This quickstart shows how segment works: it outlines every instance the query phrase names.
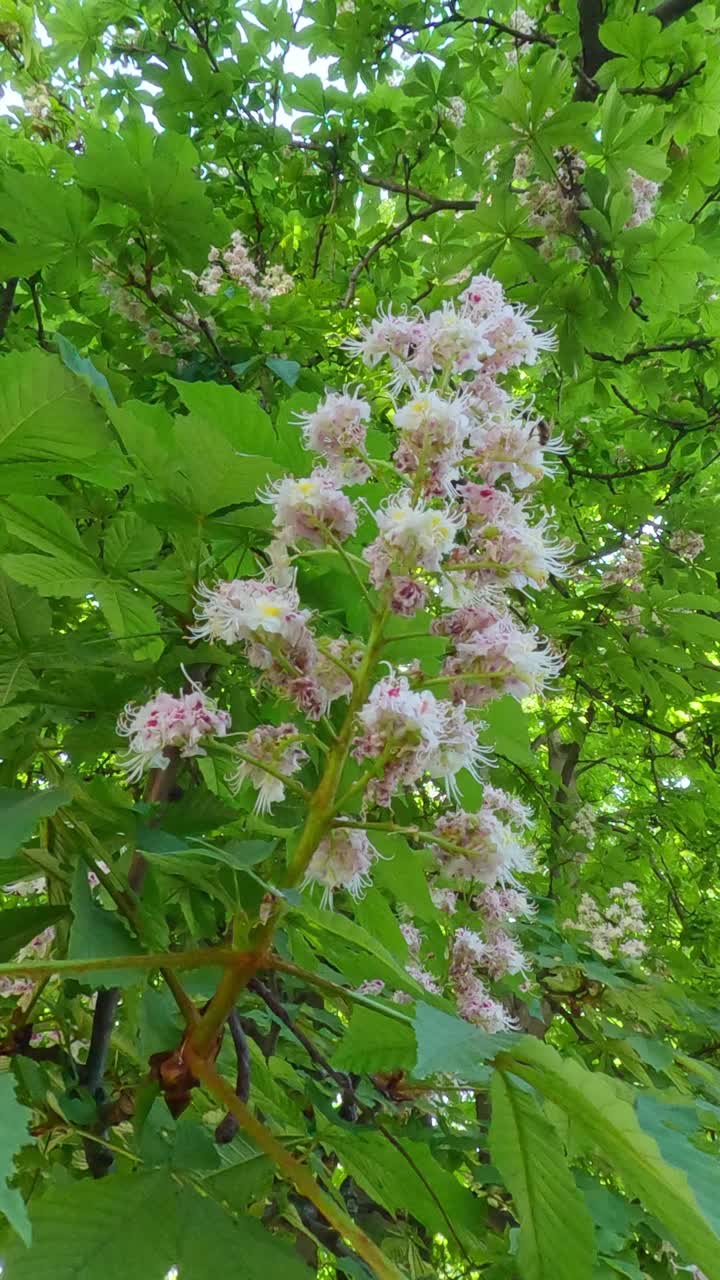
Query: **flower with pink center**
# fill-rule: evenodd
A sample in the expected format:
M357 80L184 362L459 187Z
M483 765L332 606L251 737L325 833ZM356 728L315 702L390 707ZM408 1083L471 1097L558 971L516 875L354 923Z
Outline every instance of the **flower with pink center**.
M542 693L551 679L559 673L561 662L548 648L537 645L537 629L525 630L518 625L510 613L491 604L476 604L466 606L434 621L432 629L435 633L448 635L453 641L453 651L446 659L441 670L452 679L450 687L454 698L463 700L475 707L507 693L519 699Z
M641 176L633 170L629 170L628 175L630 182L630 193L633 204L633 212L626 222L625 227L629 229L639 226L653 218L655 203L661 188L660 184Z
M431 994L442 995L442 989L437 981L429 971L416 962L410 961L405 967L407 974L426 991Z
M520 306L507 306L504 310L493 315L488 323L487 340L493 352L483 366L487 372L496 374L503 373L518 365L535 365L543 352L554 350L557 344L555 336L552 332L538 332L530 323L533 313Z
M412 954L418 954L422 945L422 935L419 929L411 923L407 922L400 923L400 931Z
M419 610L424 608L427 600L427 585L418 577L402 576L392 576L391 581L392 592L390 602L391 611L401 616L412 617Z
M492 375L481 369L471 381L463 383L463 392L468 410L477 425L470 430L476 430L481 427L501 426L511 421L516 413L515 402L512 396L500 386Z
M393 458L399 472L421 479L424 493L437 496L445 492L452 492L452 483L459 475L458 463L462 455L464 441L470 427L470 420L461 399L447 400L431 390L424 393L416 389L414 396L395 413L394 422L400 438Z
M128 739L128 750L119 763L127 774L128 781L137 782L149 768L165 769L171 761L165 753L168 748L177 749L182 759L206 754L202 743L216 737L224 737L231 725L230 714L218 709L215 703L196 686L189 692L175 696L161 691L143 706L128 703L117 723L117 732Z
M381 773L369 782L366 795L373 802L388 808L394 792L399 786L416 784L424 775L442 780L449 794L455 790L457 774L464 768L477 779L479 768L492 763L488 751L477 742L476 727L465 716L464 707L436 699L430 691L412 691L406 678L391 673L375 686L358 716L361 732L354 745L353 754L356 760L377 759Z
M342 491L333 472L326 468L316 468L309 477L298 479L288 476L277 481L258 497L275 508L273 523L284 543L305 540L316 546L323 546L329 541L344 541L355 533L357 525L357 515L351 501Z
M514 882L515 874L530 869L532 862L531 852L509 825L501 822L485 805L473 815L459 809L437 818L433 831L439 842L433 850L444 875L457 880L483 883L490 886L500 883Z
M300 744L300 736L292 723L285 723L278 726L260 725L249 733L243 745L243 755L253 757L256 764L245 759L241 760L237 767L226 779L231 790L238 791L246 779L258 791L254 811L263 814L271 811L273 804L281 802L287 793L283 781L267 771L265 764L288 779L292 777L308 759L307 753Z
M383 992L385 985L384 979L366 979L356 989L358 995L365 995L373 997L379 996Z
M421 499L414 503L410 489L402 489L390 497L384 506L376 512L374 517L380 534L364 551L364 557L370 566L370 580L378 590L388 578L396 575L407 577L413 569L421 568L431 572L438 572L444 559L454 546L457 535L464 523L464 517L448 507L432 507Z
M347 828L335 828L320 842L311 859L302 885L319 884L323 886L322 907L332 907L334 893L344 889L355 899L361 898L371 882L370 870L373 863L379 855L370 843L365 832Z
M498 280L486 274L479 274L474 276L465 290L461 293L460 298L466 309L470 311L474 318L480 320L485 320L503 310L507 303L503 287Z
M494 980L520 973L524 973L528 964L527 959L516 943L513 937L501 930L494 930L489 935L485 943L484 955L482 961L482 966Z
M701 533L688 530L677 530L670 536L669 545L670 549L682 559L692 562L705 550L705 540Z
M446 569L451 569L453 563L462 564L465 571L469 571L478 585L494 585L499 578L520 590L528 586L543 589L551 575L561 577L567 575L567 560L571 550L570 545L553 537L549 516L544 513L535 524L530 524L523 501L514 502L508 495L490 487L467 483L459 489L468 513L467 534L471 549L468 553L458 548L451 553Z
M518 1030L518 1026L503 1004L492 996L481 979L471 973L467 973L455 986L457 1008L459 1016L478 1026L489 1034L494 1034Z
M489 785L485 785L483 795L483 804L502 819L516 825L521 829L525 829L531 824L534 816L532 810L517 797L500 788Z
M371 412L370 405L361 396L346 389L341 393L330 392L315 410L302 412L296 416L302 428L305 443L307 448L321 455L329 467L338 473L346 483L363 483L371 473L361 455L365 453L367 425Z

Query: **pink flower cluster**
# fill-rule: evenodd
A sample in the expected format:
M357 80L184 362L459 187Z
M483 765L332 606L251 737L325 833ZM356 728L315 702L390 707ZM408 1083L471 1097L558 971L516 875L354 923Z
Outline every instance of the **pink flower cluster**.
M456 775L464 768L477 779L479 769L491 763L490 753L477 742L477 727L466 716L464 706L436 699L430 691L412 691L407 679L391 673L375 685L358 718L361 731L354 744L353 755L358 762L366 759L376 762L376 775L370 779L366 793L369 802L388 808L399 787L417 784L425 777L443 780L446 791L451 795L456 790Z
M439 844L432 847L443 875L452 880L493 886L499 883L514 883L515 873L529 870L533 862L531 852L510 824L502 821L488 804L484 803L476 814L458 810L447 813L436 820L433 833Z
M629 170L628 174L630 186L630 193L633 204L633 212L625 224L626 228L633 228L638 227L652 218L654 213L654 207L661 188L659 184L641 176L633 170Z
M426 316L419 312L395 314L389 309L360 329L360 337L346 340L345 347L372 368L388 357L393 371L393 385L397 388L431 378L437 373L447 376L483 371L494 376L520 364L535 364L542 351L552 349L554 341L551 335L537 332L530 323L531 313L522 307L508 303L495 281L486 286L487 277L476 277L461 297L460 305L447 302ZM473 301L478 294L481 302Z
M454 700L462 700L472 706L480 706L504 694L510 694L518 699L541 694L562 667L561 659L546 646L538 644L538 630L522 628L502 604L490 599L467 605L436 619L432 625L432 632L450 637L453 646L451 654L444 660L442 672L451 678L450 689Z
M346 483L361 483L369 477L370 469L365 459L365 452L367 425L371 412L369 404L357 394L346 390L342 393L330 392L316 409L298 414L298 421L302 429L306 447L322 456L328 466L334 470Z
M440 507L432 507L422 499L414 500L410 488L395 492L374 515L379 532L377 538L365 548L363 555L370 567L370 581L378 590L389 580L393 585L393 607L397 613L411 615L425 603L426 587L413 574L418 570L439 574L444 561L455 545L456 539L465 522L463 514L447 505Z
M298 479L288 476L276 481L260 498L274 507L275 513L273 523L284 543L295 543L301 539L319 547L333 540L343 542L355 532L357 525L357 515L352 503L339 486L335 473L327 468L316 468L309 477Z
M521 590L528 586L543 589L551 575L561 577L566 575L569 545L556 539L552 533L549 517L545 513L534 525L529 521L526 500L515 501L507 491L470 482L458 487L466 513L466 531L467 547L453 549L445 568L449 572L463 571L465 583L476 587L501 583Z
M701 533L688 530L677 530L670 536L669 545L670 549L682 559L691 562L704 552L705 546L705 540Z
M332 906L334 892L343 889L356 899L361 897L371 882L370 870L375 859L379 856L364 831L347 828L335 828L319 843L309 863L303 885L318 884L323 886L321 905L325 907Z
M231 724L230 714L218 709L215 703L196 686L190 692L175 696L162 691L142 706L128 703L118 721L117 732L128 740L128 750L119 763L126 773L129 781L136 782L150 769L166 769L170 759L165 753L170 747L177 750L183 759L205 754L203 743L210 739L225 736Z
M253 298L264 303L268 302L271 297L284 294L294 289L294 280L280 264L272 265L261 277L251 256L243 235L238 229L232 233L230 245L222 252L213 246L210 251L207 266L197 281L199 292L209 296L218 295L225 279L246 288Z
M639 899L637 886L630 881L612 888L609 892L610 903L603 908L590 894L583 894L579 902L576 920L567 920L564 927L588 934L588 943L603 959L623 958L632 960L641 959L648 947L642 939L648 930L642 905Z
M501 1001L492 996L481 973L494 977L521 972L525 962L522 954L508 935L499 932L487 942L471 930L461 928L456 931L452 944L450 974L460 1016L484 1029L491 1034L516 1029L516 1024Z

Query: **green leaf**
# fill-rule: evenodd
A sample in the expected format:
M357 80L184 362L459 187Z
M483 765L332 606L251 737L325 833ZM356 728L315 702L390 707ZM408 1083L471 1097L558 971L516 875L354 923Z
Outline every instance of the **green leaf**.
M55 336L55 341L61 358L66 367L83 380L90 387L99 393L101 399L106 399L114 404L114 397L106 377L97 369L89 358L81 356L72 343L59 332Z
M18 952L46 929L56 924L67 915L67 909L61 906L47 905L37 905L5 909L0 914L0 963L6 963L13 960Z
M386 1018L362 1006L357 1006L353 1009L350 1024L332 1058L332 1065L338 1069L361 1073L386 1072L411 1069L415 1062L417 1050L415 1037L411 1025Z
M508 1070L515 1071L569 1115L587 1139L611 1165L630 1195L638 1197L688 1257L710 1276L720 1273L720 1240L692 1189L686 1171L664 1159L656 1140L643 1131L634 1108L624 1095L622 1086L601 1073L589 1071L574 1060L565 1060L551 1047L526 1036L507 1060Z
M216 1201L174 1181L169 1173L161 1171L131 1175L118 1175L97 1182L90 1179L50 1188L31 1208L33 1244L30 1250L11 1240L3 1251L4 1272L14 1280L127 1280L128 1274L146 1280L160 1280L175 1266L183 1280L213 1280L228 1269L228 1259L242 1259L242 1280L264 1280L280 1274L288 1280L310 1280L311 1274L289 1245L271 1235L256 1219L228 1214Z
M0 461L53 460L61 472L68 459L85 459L115 446L100 409L93 401L84 385L66 369L60 359L36 349L10 354L0 361Z
M26 1206L19 1190L8 1185L15 1174L13 1159L15 1153L30 1140L29 1127L33 1114L16 1100L14 1077L7 1071L0 1076L0 1209L27 1247L31 1242L31 1229Z
M255 395L212 382L184 383L176 380L175 385L182 400L195 419L200 417L213 432L219 429L238 453L274 458L277 450L278 441L270 419L258 402Z
M296 361L274 356L268 356L265 361L266 367L285 383L287 386L292 387L296 385L301 369L301 365Z
M543 1114L528 1086L510 1076L496 1070L491 1085L492 1119L489 1136L491 1157L512 1194L520 1222L520 1236L517 1258L519 1271L525 1280L591 1280L594 1256L592 1219L571 1175L557 1132Z
M14 854L18 847L28 842L40 820L52 816L62 805L70 802L71 798L69 792L61 788L48 788L47 790L34 792L0 788L0 858L8 858Z
M521 766L533 767L536 759L530 749L529 734L529 722L518 701L509 695L490 702L482 711L482 718L488 727L479 733L479 740L490 744L498 754Z
M103 909L93 901L84 864L79 862L73 880L72 903L73 922L70 933L68 957L74 960L100 959L142 955L142 949L137 941L133 939L115 914ZM135 985L141 978L137 971L129 969L84 972L82 980L88 984L104 987Z
M510 1033L489 1034L460 1018L422 1002L418 1002L413 1022L417 1039L418 1051L414 1075L424 1078L443 1073L453 1074L468 1082L483 1080L485 1062L493 1059L500 1051L512 1045L517 1037Z
M0 574L0 627L19 650L28 651L37 643L47 638L51 624L51 615L49 605L36 593L15 582L5 574Z

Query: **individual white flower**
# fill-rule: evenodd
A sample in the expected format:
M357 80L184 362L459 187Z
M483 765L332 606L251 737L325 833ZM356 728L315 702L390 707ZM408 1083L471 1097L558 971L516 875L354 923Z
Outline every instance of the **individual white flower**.
M246 779L258 790L254 811L263 814L271 811L273 804L281 802L287 793L283 781L267 771L262 765L269 765L276 771L288 778L294 775L308 759L307 753L300 744L297 729L292 723L285 723L278 726L260 725L249 733L243 745L243 754L255 758L257 765L243 759L226 779L231 790L237 791Z

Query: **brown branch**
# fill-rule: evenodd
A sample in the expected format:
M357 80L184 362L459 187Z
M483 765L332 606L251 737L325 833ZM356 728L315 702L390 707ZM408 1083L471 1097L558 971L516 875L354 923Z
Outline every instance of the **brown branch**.
M622 358L606 353L588 350L587 354L596 361L613 363L617 365L626 365L638 359L647 358L657 353L672 352L691 350L702 350L712 345L717 339L713 337L699 337L695 338L681 339L673 341L645 347L638 348L626 353Z
M633 87L628 87L621 90L622 93L627 95L656 97L665 101L670 100L697 75L701 73L707 64L704 59L702 62L676 79L656 87L642 85Z
M632 712L627 710L587 683L580 677L576 677L576 683L592 697L612 709L618 715L649 730L654 733L675 742L678 734L683 729L669 730L655 724L638 713Z
M237 1072L235 1094L243 1103L247 1103L250 1091L251 1065L246 1036L240 1018L234 1009L229 1016L227 1023L233 1042L237 1064ZM215 1128L215 1139L218 1144L225 1144L232 1142L239 1129L238 1120L229 1110L224 1118Z
M682 17L694 7L700 0L663 0L651 11L651 15L659 19L663 27L667 26Z
M391 243L413 224L426 219L435 213L448 210L467 209L475 209L477 201L458 201L437 199L422 209L409 214L402 222L393 227L375 242L363 256L350 273L348 284L342 303L345 307L349 306L355 296L358 280L363 271L382 248Z

